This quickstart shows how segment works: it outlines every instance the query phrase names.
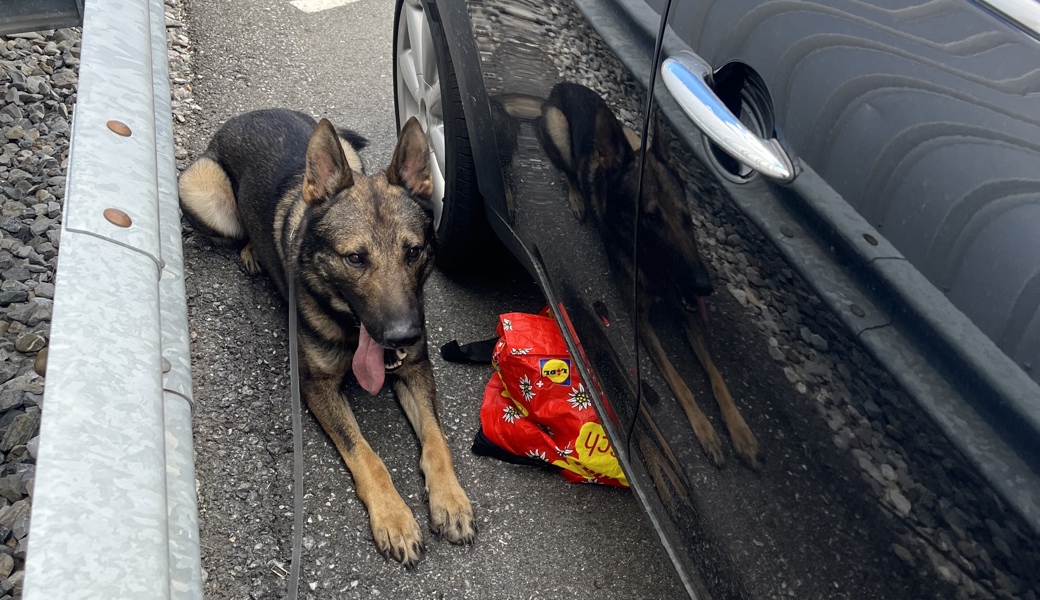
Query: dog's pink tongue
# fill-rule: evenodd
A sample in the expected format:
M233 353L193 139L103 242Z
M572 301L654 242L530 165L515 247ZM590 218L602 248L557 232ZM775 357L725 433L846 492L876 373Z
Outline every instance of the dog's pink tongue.
M353 357L352 366L353 371L360 385L372 395L378 394L382 387L385 379L384 350L368 333L363 325L361 324L358 348Z

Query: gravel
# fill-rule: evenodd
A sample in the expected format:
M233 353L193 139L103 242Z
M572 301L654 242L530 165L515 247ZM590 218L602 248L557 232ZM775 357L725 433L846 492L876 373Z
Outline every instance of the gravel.
M0 409L0 600L21 597L40 419L46 355L53 304L55 274L70 136L70 116L76 100L81 33L75 28L0 36L0 143L0 280Z
M166 23L172 115L177 132L174 149L179 171L188 165L189 154L183 143L184 131L176 126L186 124L193 114L201 109L192 96L191 83L194 75L191 69L192 63L192 55L195 50L186 34L184 2L178 0L164 0L166 8Z

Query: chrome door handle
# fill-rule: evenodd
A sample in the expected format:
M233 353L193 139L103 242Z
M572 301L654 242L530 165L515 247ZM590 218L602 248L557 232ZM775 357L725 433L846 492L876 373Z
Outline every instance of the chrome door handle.
M686 114L700 130L732 157L749 168L782 182L790 182L794 177L794 168L791 160L775 138L767 140L760 138L747 128L725 105L715 94L711 88L712 71L709 65L691 52L682 51L664 60L661 66L661 76L667 89Z

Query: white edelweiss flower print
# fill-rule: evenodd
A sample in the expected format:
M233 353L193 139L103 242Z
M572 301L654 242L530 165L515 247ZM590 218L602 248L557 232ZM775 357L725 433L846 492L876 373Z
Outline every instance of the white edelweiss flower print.
M530 347L528 348L511 348L511 355L527 355L534 349Z
M540 452L536 449L534 450L529 450L526 454L527 457L543 461L548 462L545 452Z
M525 401L530 402L535 395L533 387L528 375L524 375L519 380L518 384L522 395Z
M503 329L506 330L512 330L513 328L511 321L511 320L507 319L503 319Z
M577 388L573 388L569 395L568 399L573 407L579 410L584 410L591 407L591 399L580 382Z
M503 419L508 422L513 423L518 419L523 418L522 414L516 407L512 406L507 406L504 410Z
M570 448L568 443L567 447L561 449L559 446L554 446L556 451L560 457L565 457L569 456L573 453L573 449Z

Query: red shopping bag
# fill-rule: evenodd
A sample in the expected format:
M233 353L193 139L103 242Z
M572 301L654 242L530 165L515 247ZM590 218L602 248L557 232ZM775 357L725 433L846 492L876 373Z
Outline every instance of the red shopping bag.
M552 317L522 313L501 314L498 331L499 338L492 352L492 361L495 371L486 388L480 414L481 429L474 444L474 452L520 463L537 464L558 468L565 478L574 482L592 482L628 488L627 481L593 406L589 391L575 368L557 324Z

